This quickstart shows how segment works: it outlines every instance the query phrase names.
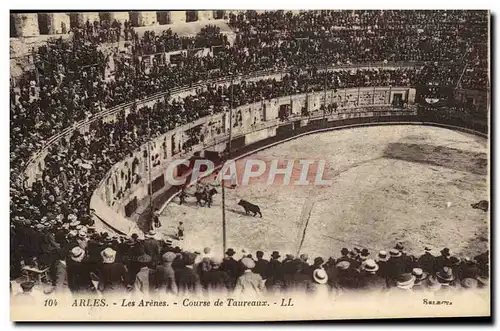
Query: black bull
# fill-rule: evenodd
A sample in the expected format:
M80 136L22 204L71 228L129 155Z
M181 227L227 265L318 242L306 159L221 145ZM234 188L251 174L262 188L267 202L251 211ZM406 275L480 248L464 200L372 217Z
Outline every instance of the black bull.
M262 214L260 210L260 207L249 202L245 200L240 200L238 203L238 205L242 206L244 209L247 216L250 213L248 212L252 212L254 217L258 214L259 214L262 219Z

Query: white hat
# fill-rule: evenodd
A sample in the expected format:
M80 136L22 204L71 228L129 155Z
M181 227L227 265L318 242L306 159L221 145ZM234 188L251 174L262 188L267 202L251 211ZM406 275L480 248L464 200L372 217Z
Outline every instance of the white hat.
M103 259L103 263L114 263L115 261L116 251L111 248L108 247L101 252L101 255Z
M325 284L328 280L328 276L325 270L320 268L319 269L315 269L313 273L313 278L315 282L321 284Z
M361 268L365 271L366 271L370 273L375 273L379 268L378 264L372 259L366 259L362 264Z
M71 259L76 262L81 262L83 259L85 255L85 251L81 248L78 245L71 250Z

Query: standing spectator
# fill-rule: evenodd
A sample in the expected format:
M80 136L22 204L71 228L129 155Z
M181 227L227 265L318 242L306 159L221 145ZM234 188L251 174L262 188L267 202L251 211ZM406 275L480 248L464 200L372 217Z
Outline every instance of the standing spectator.
M436 277L438 281L441 285L441 289L444 290L453 290L459 288L460 286L459 284L454 282L456 278L453 273L453 269L450 267L446 266L442 268L436 273Z
M177 228L177 237L179 240L183 240L184 238L184 227L183 222L179 222L179 224Z
M222 259L215 257L211 257L211 269L207 272L205 276L206 280L206 289L210 292L218 293L225 292L232 290L232 281L227 273L220 269L222 263Z
M156 232L152 230L151 230L145 235L146 239L144 241L143 245L144 249L144 253L148 255L152 258L153 263L158 263L159 261L159 257L161 249L161 246L159 241L155 238Z
M283 269L282 263L279 261L280 255L278 251L273 251L271 255L271 259L268 265L268 274L267 279L265 284L267 289L273 292L279 292L284 288Z
M237 294L244 294L247 296L257 295L261 293L264 289L264 283L260 275L252 272L252 269L255 268L255 262L250 258L246 257L241 260L241 262L244 268L243 274L237 280L234 292Z
M413 289L416 290L425 290L425 282L427 279L429 275L426 271L425 273L421 268L414 268L412 272L412 274L415 278L415 281Z
M224 259L220 267L221 270L227 273L231 280L232 286L233 289L235 287L236 281L241 274L242 270L241 264L232 257L237 253L231 248L229 248L226 252L227 257Z
M415 276L409 273L402 273L397 277L396 281L396 285L397 286L393 287L393 291L398 292L400 292L411 291L414 285L415 281Z
M440 251L441 255L442 256L437 257L435 263L435 270L436 272L441 270L444 267L451 267L452 265L452 263L450 259L451 255L449 248L444 248Z
M363 262L361 268L360 277L359 288L364 289L370 291L374 291L385 290L387 287L386 280L377 273L379 271L379 267L376 262L372 259L368 259Z
M176 257L176 254L172 252L166 252L162 257L163 264L158 265L156 271L157 285L160 291L168 293L177 294L178 290L176 281L175 276L175 272L172 266L172 264Z
M255 261L255 265L256 265L253 271L254 272L260 275L263 279L267 279L268 271L268 267L269 261L263 258L264 254L262 251L257 251L256 254L257 260Z
M313 281L309 293L313 295L317 299L321 299L328 300L331 293L330 288L327 283L328 281L328 276L326 270L319 268L314 270L313 275Z
M134 285L135 291L144 294L151 294L155 286L154 271L150 268L152 260L150 256L146 254L139 256L138 261L141 265L141 269L139 271L136 276Z
M78 245L71 250L70 254L70 258L67 265L67 270L68 284L69 288L72 293L81 293L94 292L95 288L92 282L90 273L91 271L90 264L84 260L85 256L85 252Z
M182 264L184 265L175 271L175 277L177 284L179 294L186 295L192 294L197 295L201 294L201 287L200 280L198 275L195 271L193 267L195 262L196 254L187 252L183 254L182 259Z
M435 273L435 267L436 261L435 257L431 254L431 249L426 246L424 249L424 254L419 257L416 264L418 267L431 273Z
M405 273L405 262L402 258L402 254L398 249L394 249L389 250L390 258L387 264L387 277L389 286L393 286L400 276L401 274Z
M125 266L120 262L115 262L116 255L116 251L113 249L108 247L101 252L103 263L100 267L99 272L99 280L98 289L103 292L117 292L122 291L126 289L127 281L127 274Z
M335 288L342 290L349 290L358 288L358 272L352 268L350 262L346 261L342 261L336 264L337 274L337 282Z
M384 250L380 250L376 258L376 263L378 264L379 268L378 274L382 277L387 278L388 276L388 267L387 269L389 258L388 253Z

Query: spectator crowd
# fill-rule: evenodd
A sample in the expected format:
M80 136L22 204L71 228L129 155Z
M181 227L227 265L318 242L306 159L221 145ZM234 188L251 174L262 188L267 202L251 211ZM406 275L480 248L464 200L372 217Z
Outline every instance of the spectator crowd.
M355 288L363 287L364 275L369 268L383 274L383 261L370 259L355 262L361 255L348 261L326 261L317 271L303 259L292 258L279 262L278 277L267 271L258 272L259 262L247 257L236 262L238 272L226 268L227 262L211 259L198 261L203 254L196 255L160 245L158 252L143 248L146 243L134 238L123 240L92 232L93 222L89 205L92 193L111 166L154 137L204 116L226 110L232 89L234 107L286 95L334 89L353 87L425 85L429 83L483 90L488 87L488 19L486 11L306 11L294 16L290 12L274 11L261 14L249 11L229 16L229 25L236 35L232 44L217 26L208 25L195 36L180 36L167 29L160 33L149 31L139 37L129 22L89 22L73 30L71 40L55 39L36 51L33 70L26 72L10 90L11 102L11 269L16 277L24 265L34 263L54 269L60 261L67 261L68 285L76 283L70 268L89 268L85 275L102 273L102 266L121 276L110 281L126 288L135 285L140 270L156 270L150 282L155 289L164 287L156 275L171 275L170 270L195 270L202 288L208 288L205 272L226 273L231 280L225 288L232 291L247 269L265 279L266 288L288 287L294 277L314 284L315 277L327 278L329 288L336 288L344 270L350 270ZM121 115L113 122L95 121L87 132L74 131L69 139L63 139L49 149L41 178L30 187L25 187L22 177L27 161L55 135L79 121L88 119L106 109L178 87L198 85L197 94L172 100L167 97L146 109L133 109L127 116ZM416 268L436 277L452 272L462 284L457 265L440 265L429 269L408 258L403 267L389 276L381 274L389 288L396 284L401 274L408 276ZM231 87L214 85L209 80L237 74L250 74L254 71L288 69L281 79L266 79L238 82ZM154 60L146 69L142 57L146 55L199 48L213 48L206 56L184 55L175 63ZM321 71L326 64L335 66L365 62L382 62L378 69ZM130 54L111 52L104 46L122 40L131 42ZM418 61L419 65L391 68L391 62ZM470 264L483 269L484 262L458 261L460 266ZM169 278L170 283L181 289L183 280ZM147 111L152 123L150 130L143 116ZM167 271L158 271L167 261L173 265ZM53 272L52 282L58 283L57 272Z
M36 249L37 245L52 246L54 257L50 275L50 286L47 293L102 294L129 292L148 294L198 295L216 293L244 294L253 296L266 293L281 294L289 291L311 295L332 295L352 291L372 291L389 292L430 291L439 293L452 291L484 288L489 286L489 258L488 251L472 258L466 257L460 258L452 254L449 248L443 248L436 257L429 247L424 248L421 255L411 255L406 252L403 243L399 242L391 249L374 252L364 248L342 249L338 257L316 257L310 260L308 254L281 256L280 252L274 251L266 258L264 252L258 251L254 255L246 249L237 252L232 247L227 250L223 259L207 247L201 252L186 251L177 246L170 239L158 240L153 229L141 240L135 233L129 238L113 236L106 233L99 233L75 220L67 228L59 220L48 226L46 235L27 226L17 228L14 237L22 240L24 249ZM41 262L34 260L26 260L29 265L36 266ZM32 288L32 282L26 282L23 287ZM53 236L52 240L46 240L44 236Z

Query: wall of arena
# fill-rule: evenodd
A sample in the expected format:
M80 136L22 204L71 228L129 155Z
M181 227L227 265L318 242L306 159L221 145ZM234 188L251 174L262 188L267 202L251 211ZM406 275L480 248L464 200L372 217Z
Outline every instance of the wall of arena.
M318 111L325 98L324 92L287 96L235 108L232 113L232 148L236 153L263 147L260 143L287 138L291 134L310 131L323 127L331 127L341 123L363 123L377 118L377 121L391 121L390 117L410 117L416 115L414 104L415 96L415 89L406 87L373 87L325 91L327 105L337 101L339 107L335 113L323 115L323 111ZM177 158L189 158L196 153L207 151L223 151L229 139L229 117L226 112L205 117L166 133L152 140L149 145L150 155L147 144L126 159L114 165L95 191L91 201L91 207L95 212L97 222L104 222L106 227L114 228L117 232L128 234L137 230L134 220L139 217L137 210L141 207L149 204L149 168L151 164L151 178L153 182L153 200L172 188L165 181L165 174L170 163ZM407 102L408 108L394 109L391 105L398 97ZM194 136L199 141L186 150L186 142L192 141ZM288 117L286 121L279 120L279 115L287 112ZM312 115L304 115L306 110Z
M119 113L122 112L127 116L134 105L139 109L145 106L153 106L158 100L162 100L167 96L171 99L177 98L181 99L187 96L196 94L196 90L200 88L206 88L206 84L213 84L230 86L231 81L236 84L243 80L247 81L269 79L273 79L280 80L283 75L287 73L287 70L273 71L256 72L252 75L228 77L216 80L208 81L189 87L175 88L167 92L157 94L151 96L146 99L121 105L101 112L93 116L89 119L76 123L72 126L62 131L48 140L43 148L30 158L24 171L24 176L23 180L26 186L31 186L34 181L40 178L45 167L44 160L50 147L61 142L64 139L68 139L75 129L83 133L88 132L91 125L94 121L103 120L107 122L115 121ZM419 65L419 63L393 63L389 64L375 63L369 63L350 65L336 66L332 66L327 69L328 71L343 70L347 68L370 69L383 67L386 69L392 69L414 67ZM357 101L352 98L352 102Z
M202 11L147 11L115 12L91 12L69 13L11 13L10 37L14 38L29 37L33 37L41 35L45 35L68 34L71 28L83 26L89 20L90 22L99 21L111 21L116 20L120 22L130 21L133 27L138 27L176 24L197 21L206 21L222 19L226 19L229 12L239 12L228 10Z

